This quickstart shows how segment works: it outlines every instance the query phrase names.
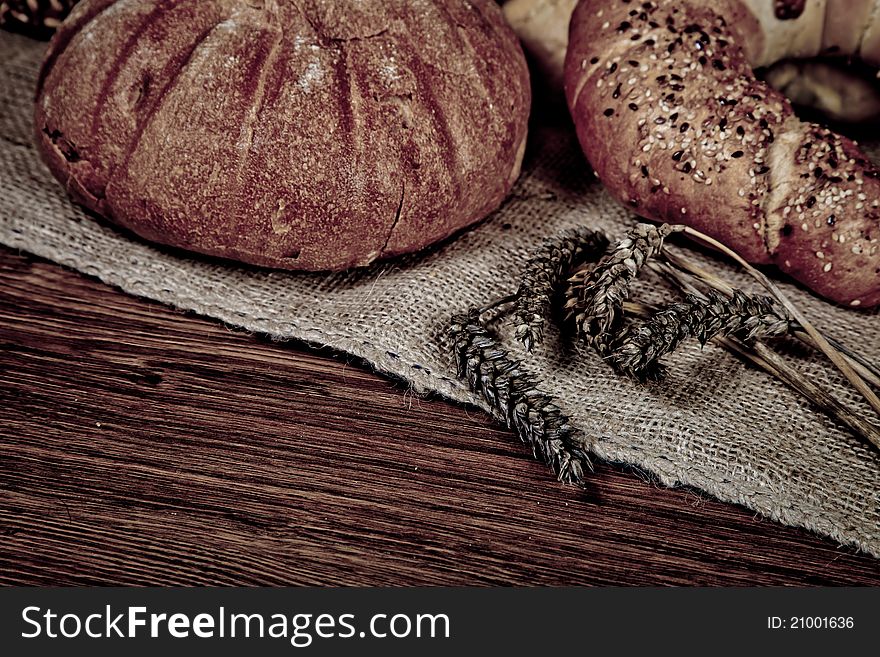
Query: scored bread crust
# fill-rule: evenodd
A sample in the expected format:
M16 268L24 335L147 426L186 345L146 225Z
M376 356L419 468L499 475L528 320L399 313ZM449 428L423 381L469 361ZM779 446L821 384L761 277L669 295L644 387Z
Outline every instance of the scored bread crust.
M260 265L303 270L337 270L420 249L480 219L499 206L518 176L524 149L530 101L528 70L518 41L492 0L439 0L425 4L402 0L211 0L87 0L79 4L51 42L41 74L35 109L35 131L45 161L79 203L146 238L168 245Z
M658 0L644 3L624 0L582 0L572 17L565 73L566 94L584 153L609 191L643 216L660 221L688 224L726 243L754 263L772 263L819 294L843 305L870 307L880 303L880 174L854 142L820 126L798 120L786 98L753 76L753 61L767 62L768 53L788 57L763 22L741 0ZM822 27L789 46L799 51L822 39Z

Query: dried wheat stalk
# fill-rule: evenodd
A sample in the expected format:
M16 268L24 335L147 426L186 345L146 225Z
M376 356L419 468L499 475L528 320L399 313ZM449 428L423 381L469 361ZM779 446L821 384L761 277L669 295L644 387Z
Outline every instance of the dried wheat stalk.
M610 354L622 325L622 305L629 297L629 286L647 262L661 251L665 238L672 233L684 230L681 226L639 224L592 269L586 269L573 277L567 295L566 309L574 323L577 336L604 357Z
M772 281L765 275L747 262L737 253L725 245L711 237L689 227L683 227L682 232L704 244L713 247L734 260L751 276L773 295L777 302L789 312L792 317L814 342L818 350L825 355L863 397L875 412L880 416L880 398L834 346L814 327L800 311Z
M516 324L516 338L522 342L529 352L534 345L542 341L545 322L550 313L555 295L573 268L577 265L605 251L609 246L608 238L602 233L582 228L578 228L566 232L555 238L546 241L543 245L527 263L517 292L514 313Z
M457 315L452 319L448 331L459 377L467 381L472 391L481 395L491 407L495 415L516 432L522 440L532 448L534 454L549 465L559 480L566 483L581 484L584 479L584 470L591 467L579 433L571 426L568 418L553 401L551 397L538 389L539 382L516 361L512 360L480 321L480 310L475 310L465 315Z
M660 357L675 350L680 343L693 336L703 344L718 335L732 335L747 343L762 338L781 336L790 333L791 322L787 314L776 307L769 297L751 296L739 290L735 290L730 298L713 291L705 295L687 294L683 302L673 303L657 311L642 323L633 327L618 340L608 359L617 370L638 378L646 378L655 375Z
M712 341L778 379L800 394L818 408L847 427L856 435L864 439L876 447L880 448L880 430L865 419L842 404L829 392L817 382L811 381L786 362L783 358L760 341L747 343L734 336L726 336L716 335ZM630 302L624 304L628 313L647 320L656 313L657 309L645 304Z
M677 288L685 292L692 292L696 290L694 283L698 282L723 294L732 295L734 288L721 278L699 266L696 262L676 251L664 249L662 256L662 261L653 263L654 268ZM826 335L828 341L847 361L850 366L868 383L876 388L880 388L880 367L849 347ZM820 350L819 346L796 320L792 320L792 335L811 348Z
M876 398L860 374L875 386L878 379L874 366L852 352L843 352L818 333L772 283L724 246L684 226L638 224L594 266L585 266L589 258L608 243L601 235L586 230L567 233L545 244L528 263L517 293L453 319L449 330L459 375L488 402L496 416L505 421L564 482L581 482L589 463L581 437L549 395L540 391L538 381L504 351L479 319L491 312L498 317L512 310L516 320L516 335L529 351L542 338L545 320L551 313L555 293L568 276L564 306L579 338L620 371L642 379L661 372L660 359L691 336L704 343L711 339L778 378L880 450L880 430L866 419L843 406L820 383L806 379L760 340L792 333L828 355L871 403ZM674 232L684 232L729 254L770 291L773 297L749 295L700 268L691 261L664 248L664 240ZM658 309L628 302L631 284L647 263L685 293L684 300ZM625 324L626 312L644 320L630 329Z

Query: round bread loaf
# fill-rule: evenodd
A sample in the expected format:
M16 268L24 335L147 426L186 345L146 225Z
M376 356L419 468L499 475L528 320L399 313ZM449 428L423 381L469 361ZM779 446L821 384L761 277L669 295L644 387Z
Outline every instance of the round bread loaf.
M44 159L78 202L149 240L198 252L270 267L304 270L337 270L420 249L486 216L502 202L518 175L525 144L530 98L528 72L519 43L492 0L300 0L86 0L77 6L51 42L40 77L34 125Z
M772 263L819 294L845 305L865 307L880 304L880 172L853 142L821 126L798 120L784 95L755 78L753 69L788 57L813 57L827 50L880 64L880 0L839 1L811 0L656 0L638 3L625 0L581 0L572 17L565 73L566 94L582 147L607 189L643 216L665 222L686 223L726 243L754 263Z

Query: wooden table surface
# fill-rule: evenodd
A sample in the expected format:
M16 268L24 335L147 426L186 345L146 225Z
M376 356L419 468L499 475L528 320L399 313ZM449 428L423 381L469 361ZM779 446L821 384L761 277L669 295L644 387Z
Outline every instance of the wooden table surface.
M880 561L802 530L786 527L692 490L662 488L644 473L600 463L586 490L559 485L511 434L478 411L420 397L343 356L235 331L216 322L132 297L56 265L0 249L0 584L492 585L655 584L745 585L754 584L880 584Z

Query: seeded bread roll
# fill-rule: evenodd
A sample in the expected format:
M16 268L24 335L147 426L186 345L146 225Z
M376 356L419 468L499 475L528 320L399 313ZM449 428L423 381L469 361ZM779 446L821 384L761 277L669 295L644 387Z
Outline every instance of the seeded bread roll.
M356 3L337 0L87 0L79 4L52 40L40 78L35 115L37 142L52 171L81 204L150 240L206 254L272 267L307 270L337 270L420 249L480 219L499 206L518 175L525 142L530 99L528 72L518 41L492 0L362 0Z
M66 17L77 0L0 0L0 26L9 27L39 38L48 38Z
M821 126L799 121L785 97L754 77L753 66L771 64L774 58L818 54L824 42L824 17L836 3L819 0L793 0L771 4L763 0L662 0L640 3L623 0L582 0L572 16L565 74L566 95L584 153L609 191L643 216L659 221L686 223L726 243L754 263L772 263L819 294L844 305L868 307L880 304L880 172L853 142ZM832 39L841 49L848 44L856 50L840 53L878 64L873 38L880 21L877 0L863 24L850 26L860 37L848 40L835 33Z
M795 5L782 3L776 7L782 14L790 16L794 26L805 33L812 34L813 48L808 50L791 48L788 53L805 57L824 56L822 60L800 59L784 59L769 67L762 77L773 87L781 91L796 104L816 109L835 121L856 123L877 120L880 116L880 89L875 72L866 67L851 70L852 60L840 54L861 52L862 32L867 33L875 0L835 0L826 3L822 25L821 49L817 53L815 45L818 41L815 32L817 24L815 8L799 22ZM505 17L554 89L563 89L563 71L568 42L570 19L578 0L508 0L503 7ZM761 6L766 12L765 20L775 20L773 0L765 0Z

